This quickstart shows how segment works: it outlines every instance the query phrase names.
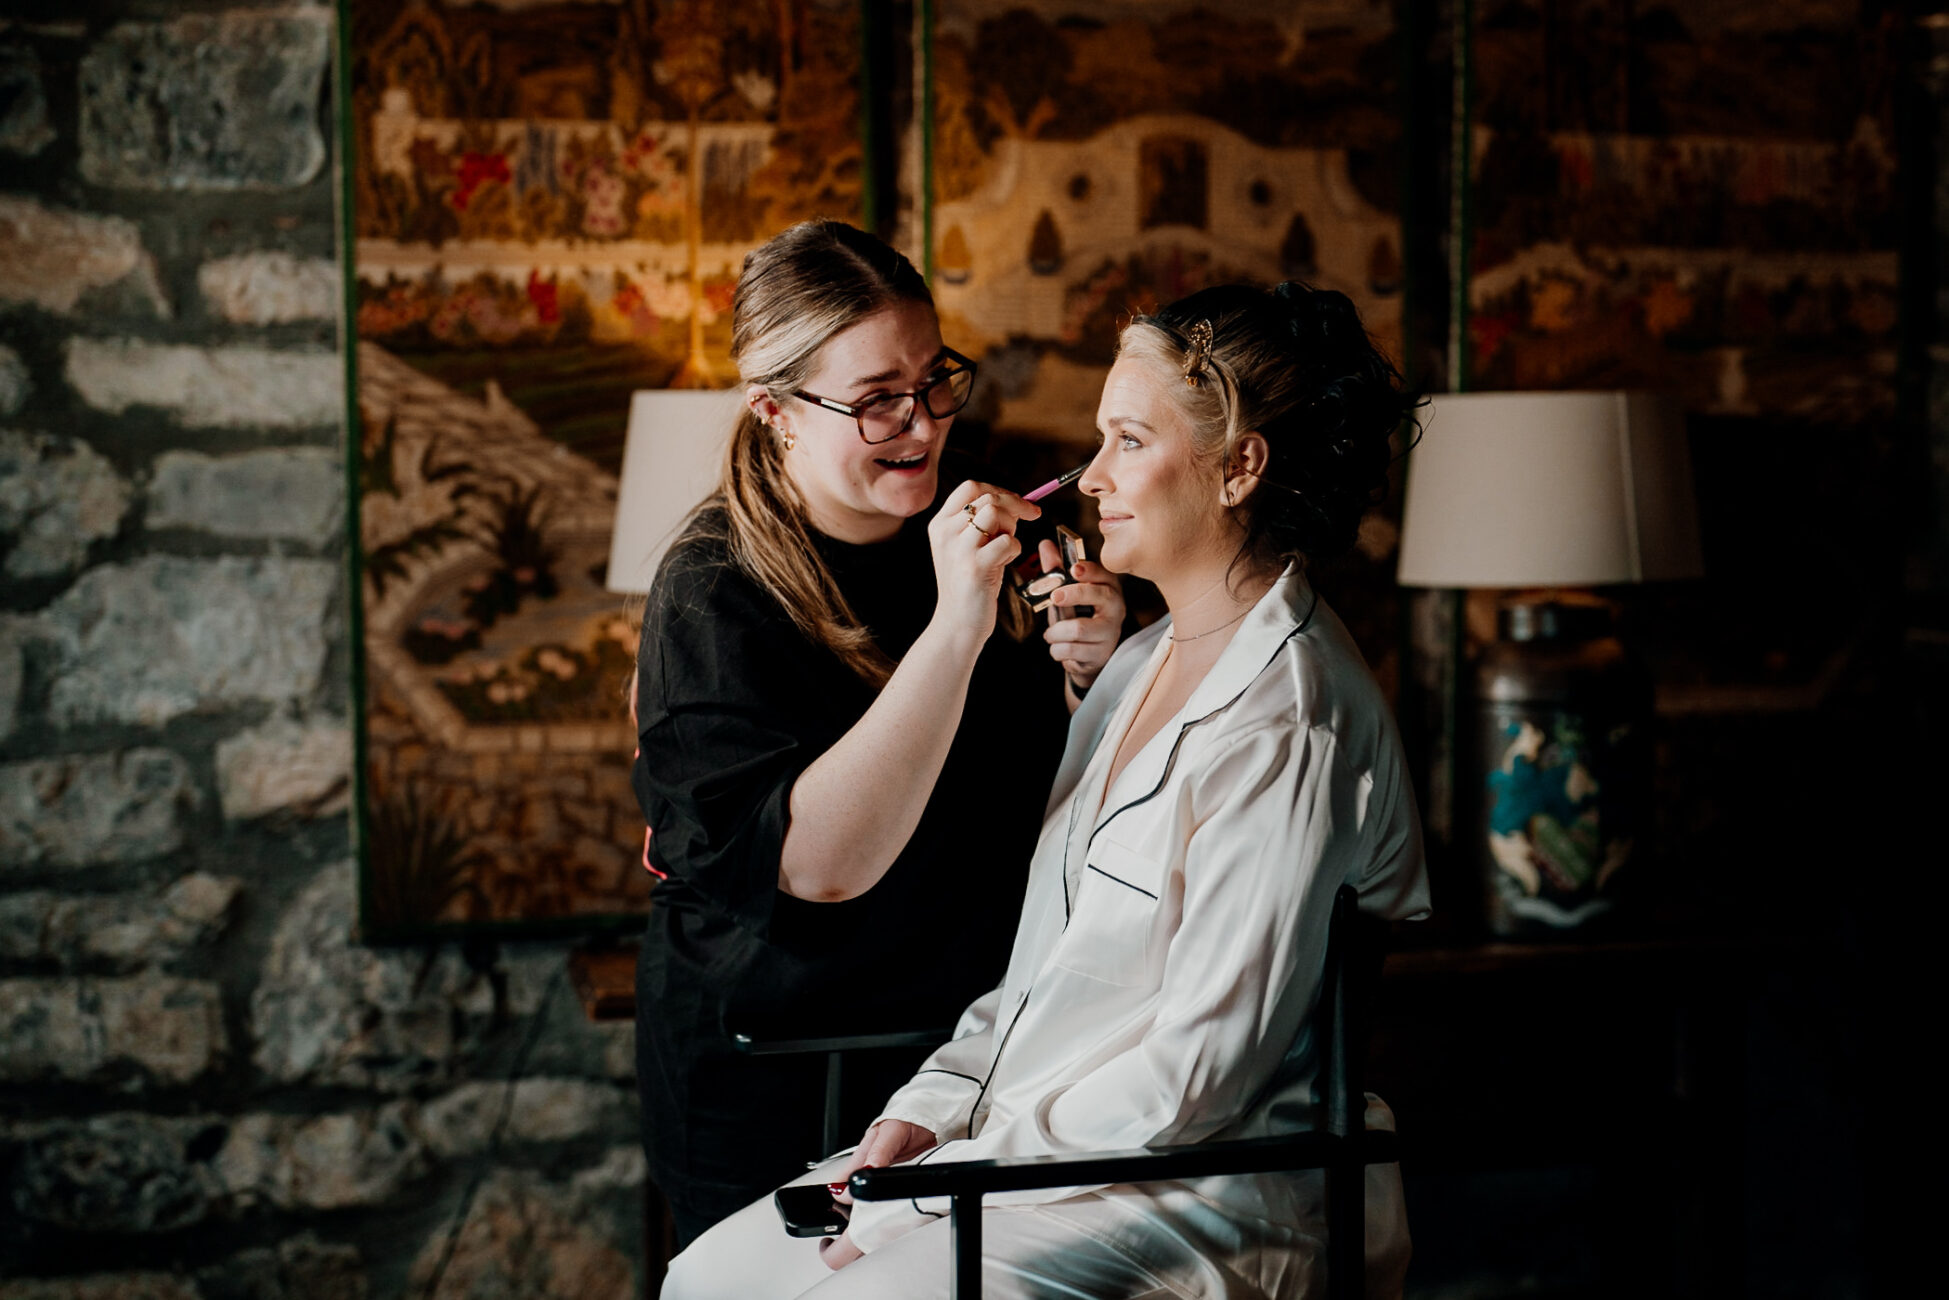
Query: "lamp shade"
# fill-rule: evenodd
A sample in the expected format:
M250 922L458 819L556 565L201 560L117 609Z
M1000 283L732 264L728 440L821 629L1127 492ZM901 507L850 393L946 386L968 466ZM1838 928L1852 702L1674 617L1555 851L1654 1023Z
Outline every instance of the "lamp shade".
M738 390L641 390L633 392L605 586L615 592L647 592L664 552L694 507L715 488L731 429L743 399Z
M1645 392L1491 392L1438 395L1423 420L1423 436L1410 457L1397 579L1404 585L1455 588L1580 587L1697 577L1702 572L1695 498L1682 414L1673 402Z

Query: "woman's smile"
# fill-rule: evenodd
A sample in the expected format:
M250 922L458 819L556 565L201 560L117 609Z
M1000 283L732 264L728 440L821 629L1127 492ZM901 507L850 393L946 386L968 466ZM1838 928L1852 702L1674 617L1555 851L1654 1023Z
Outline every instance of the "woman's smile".
M865 442L858 419L804 400L787 412L798 442L786 462L818 529L830 536L856 543L883 540L898 530L901 521L931 506L936 495L939 457L955 417L933 417L923 402L915 404L908 426L885 442ZM866 403L881 394L914 390L936 372L945 351L933 309L925 303L901 302L872 314L833 336L820 351L818 363L806 377L803 389L848 404Z
M931 456L931 449L923 448L899 458L887 457L876 457L874 463L890 473L905 475L924 475L929 467Z

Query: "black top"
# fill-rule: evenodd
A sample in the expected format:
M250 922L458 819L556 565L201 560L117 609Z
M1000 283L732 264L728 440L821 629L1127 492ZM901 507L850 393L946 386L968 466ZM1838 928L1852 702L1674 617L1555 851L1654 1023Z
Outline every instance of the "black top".
M664 1049L686 1057L720 1048L727 1027L793 1037L951 1024L968 1002L1000 981L1024 894L1027 871L1067 723L1059 675L1039 636L1018 644L998 629L980 653L950 755L913 836L882 879L862 896L842 902L812 903L779 892L776 879L792 789L799 775L861 718L877 690L799 632L776 601L730 563L719 506L688 529L661 564L646 610L638 687L639 743L632 781L651 829L650 858L669 878L656 887L642 973L645 1020ZM859 546L820 537L815 541L854 612L891 659L900 660L933 615L936 588L926 534L929 511L912 519L888 542Z

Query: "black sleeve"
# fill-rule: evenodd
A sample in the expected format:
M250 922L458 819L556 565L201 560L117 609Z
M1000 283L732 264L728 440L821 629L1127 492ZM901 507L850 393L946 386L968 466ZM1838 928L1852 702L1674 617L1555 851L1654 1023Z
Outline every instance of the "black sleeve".
M769 927L792 785L830 742L808 711L803 675L811 649L774 601L725 563L698 562L698 556L673 553L657 580L645 617L638 683L639 752L631 779L651 831L651 860L762 938Z

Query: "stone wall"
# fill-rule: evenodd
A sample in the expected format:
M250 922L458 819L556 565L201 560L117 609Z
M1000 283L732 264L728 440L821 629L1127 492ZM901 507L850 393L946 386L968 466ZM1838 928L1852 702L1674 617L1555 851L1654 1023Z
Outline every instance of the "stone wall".
M568 986L562 945L377 950L359 946L348 796L352 756L343 461L346 403L334 189L333 16L329 5L11 0L0 23L0 809L0 1299L629 1295L645 1286L643 1190L628 1029L587 1023Z

